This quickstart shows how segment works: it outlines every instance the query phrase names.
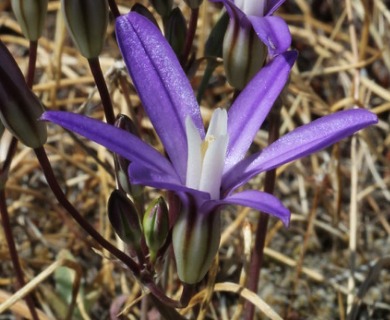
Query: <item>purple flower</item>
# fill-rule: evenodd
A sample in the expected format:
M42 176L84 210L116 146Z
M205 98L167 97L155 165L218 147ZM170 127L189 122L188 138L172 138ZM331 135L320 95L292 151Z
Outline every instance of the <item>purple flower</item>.
M291 43L291 36L287 25L285 21L279 17L271 16L285 0L212 0L210 1L223 3L230 17L230 21L225 36L223 46L223 54L224 66L229 83L236 88L241 90L260 69L263 65L268 54L271 57L286 51L289 47Z
M235 193L236 189L258 174L317 151L367 126L377 122L377 117L369 111L358 109L343 111L320 119L299 128L281 138L265 149L248 157L245 156L259 128L286 82L291 68L297 56L295 52L287 52L277 56L253 78L228 111L216 109L206 133L198 106L191 87L174 53L158 29L143 17L133 12L117 19L116 31L120 48L129 71L144 107L167 153L167 158L150 146L132 134L97 120L68 112L46 112L41 119L51 121L98 143L130 160L129 173L133 183L174 191L183 201L183 212L174 228L173 241L179 275L184 282L193 283L199 281L204 276L218 248L220 234L216 226L212 238L201 243L195 261L188 256L189 243L199 243L213 232L212 226L216 225L213 213L221 206L232 204L247 206L276 216L288 225L290 216L289 212L278 199L269 194L255 190L247 190ZM187 265L197 265L199 274L192 276L187 273ZM191 220L191 228L185 222L189 216ZM205 253L204 260L198 257Z
M278 56L255 77L236 100L228 112L218 108L214 113L206 135L198 106L191 87L173 52L159 31L145 19L136 13L131 13L117 20L118 41L127 66L145 109L168 154L169 160L135 136L122 130L90 118L66 112L46 112L42 118L51 121L101 144L131 161L130 174L133 182L180 192L190 193L211 209L219 204L231 203L244 204L250 198L242 195L254 195L254 191L246 191L233 195L234 190L245 183L253 176L319 150L377 121L376 115L362 109L348 110L325 117L295 130L260 152L244 158L258 130L285 84L292 66L296 58L296 52L287 52ZM266 205L260 199L268 196L256 191L256 198L249 201L249 205L276 215L287 225L288 215L277 199L272 199L268 205L270 209L262 208ZM237 175L238 170L243 176Z

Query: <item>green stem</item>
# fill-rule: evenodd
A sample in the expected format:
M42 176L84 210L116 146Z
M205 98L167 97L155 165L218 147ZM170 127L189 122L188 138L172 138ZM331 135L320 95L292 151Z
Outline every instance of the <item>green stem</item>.
M88 62L100 95L107 123L111 124L113 125L115 121L115 117L111 100L108 90L100 65L99 58L89 58Z

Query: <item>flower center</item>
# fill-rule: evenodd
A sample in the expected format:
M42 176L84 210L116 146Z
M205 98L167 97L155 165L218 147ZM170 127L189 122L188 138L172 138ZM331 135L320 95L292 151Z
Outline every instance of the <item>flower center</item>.
M186 128L188 151L186 185L187 187L210 193L211 199L219 199L220 195L220 189L222 174L224 166L227 146L228 142L227 125L227 114L226 110L216 109L213 114L210 123L205 139L201 139L199 132L189 116L186 120Z
M257 16L259 17L264 16L265 7L267 3L267 0L235 0L234 2L237 7L243 11L246 15L250 15Z

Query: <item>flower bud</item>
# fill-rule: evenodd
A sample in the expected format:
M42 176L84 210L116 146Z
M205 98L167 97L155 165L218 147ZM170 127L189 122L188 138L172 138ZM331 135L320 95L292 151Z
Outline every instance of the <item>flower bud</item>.
M161 196L159 198L153 201L146 211L143 220L143 227L146 243L149 249L151 261L155 261L158 251L164 244L167 238L169 231L169 226L168 209L164 200Z
M225 72L229 83L236 89L242 90L245 86L260 69L263 65L267 56L267 48L263 42L258 37L252 27L241 27L236 19L231 19L226 32L223 45L223 56Z
M115 153L114 154L114 160L117 180L120 188L126 192L127 194L131 194L131 186L128 174L128 168L130 164L129 160ZM135 135L137 134L137 130L134 124L130 118L125 115L121 114L117 117L115 122L115 126L122 129Z
M120 239L130 246L136 250L139 249L142 237L142 232L138 214L133 203L131 201L126 195L125 193L118 190L114 190L111 194L108 203L108 215L110 222Z
M194 9L199 8L203 1L204 0L184 0L185 3L192 9Z
M167 22L165 28L165 36L167 40L173 49L177 56L178 56L183 52L185 44L186 39L187 29L186 21L180 9L177 6L171 13L167 19Z
M47 136L47 131L46 124L38 120L44 111L44 108L40 101L28 87L22 74L14 59L2 42L0 42L0 118L4 126L16 137L24 144L32 148L36 148L41 146L46 142Z
M195 210L188 211L190 212L183 211L180 215L173 228L172 241L178 276L181 281L188 284L195 284L201 281L207 273L218 250L219 246L221 233L220 226L220 214L215 212L204 214Z
M102 50L108 23L108 13L109 15L108 5L106 0L61 0L62 8L67 26L70 34L74 42L83 56L88 59L94 58L98 57Z
M210 33L205 45L205 57L218 57L222 58L224 37L229 23L229 16L226 11L222 15L217 22Z
M36 41L41 36L47 12L48 0L12 0L11 2L13 11L16 18L22 30L23 34L28 40L32 41Z
M173 0L149 0L149 1L158 14L163 17L167 17L170 13L172 9L173 4Z

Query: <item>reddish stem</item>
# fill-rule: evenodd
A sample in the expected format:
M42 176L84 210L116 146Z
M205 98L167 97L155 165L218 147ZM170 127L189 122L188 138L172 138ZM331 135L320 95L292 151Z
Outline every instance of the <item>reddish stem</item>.
M256 293L258 289L261 270L262 266L263 266L265 241L267 232L267 228L270 215L260 212L255 237L255 242L251 257L248 280L247 281L247 288ZM279 107L275 105L270 114L269 121L270 122L268 144L270 144L279 138L279 124L280 120ZM274 190L276 174L276 168L266 173L264 185L264 191L268 193L272 194ZM245 320L252 320L254 317L254 312L255 308L253 304L247 301L245 307Z

